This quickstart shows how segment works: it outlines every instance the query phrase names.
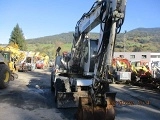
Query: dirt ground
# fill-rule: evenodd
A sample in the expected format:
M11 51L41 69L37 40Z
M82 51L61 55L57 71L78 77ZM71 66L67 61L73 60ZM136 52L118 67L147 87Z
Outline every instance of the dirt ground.
M50 91L50 69L45 70L37 69L35 71L31 72L18 72L19 78L14 81L11 81L8 87L9 88L3 89L5 90L0 90L0 108L1 110L0 115L0 119L3 120L53 120L70 120L74 119L74 114L76 111L76 109L56 109L56 106L54 100L54 95L55 94Z

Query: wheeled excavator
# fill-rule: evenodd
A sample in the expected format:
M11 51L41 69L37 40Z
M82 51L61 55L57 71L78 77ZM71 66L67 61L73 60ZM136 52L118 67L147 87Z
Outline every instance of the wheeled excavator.
M109 73L112 69L112 61L114 50L116 35L120 32L122 24L123 24L125 16L126 0L97 0L88 12L83 14L79 21L77 23L75 29L74 37L72 47L70 53L66 53L62 55L58 55L60 50L57 49L57 55L55 59L55 64L53 69L51 73L51 89L55 91L55 100L58 108L78 107L76 118L79 120L89 120L87 119L96 120L111 120L115 119L115 113L114 106L116 93L110 91L109 83L108 81L109 77ZM89 39L88 35L90 31L94 29L98 24L100 27L100 32L99 39L95 40L93 39Z

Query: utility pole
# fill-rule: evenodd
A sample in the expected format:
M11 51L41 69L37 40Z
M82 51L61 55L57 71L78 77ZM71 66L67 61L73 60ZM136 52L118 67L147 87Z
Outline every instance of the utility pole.
M123 38L124 49L124 53L126 51L125 47L126 35L127 31L125 30Z

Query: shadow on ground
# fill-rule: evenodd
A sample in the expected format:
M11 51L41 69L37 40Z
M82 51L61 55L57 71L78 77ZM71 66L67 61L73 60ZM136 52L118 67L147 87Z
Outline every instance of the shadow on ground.
M22 75L31 76L31 77L28 84L24 85L20 85L16 88L12 89L7 89L0 91L0 103L7 103L11 105L12 106L31 111L40 108L51 109L55 109L56 112L62 114L62 118L70 120L74 119L74 115L77 109L76 108L62 109L57 109L56 106L54 98L54 92L51 92L50 87L50 73L51 68L44 70L36 70L31 72L19 73L20 77ZM5 91L5 95L4 93L3 91ZM10 87L12 87L11 84Z

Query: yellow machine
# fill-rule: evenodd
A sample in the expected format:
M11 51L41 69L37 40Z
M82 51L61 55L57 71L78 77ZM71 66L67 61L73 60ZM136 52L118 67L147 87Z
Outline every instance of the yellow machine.
M44 67L48 67L49 65L49 56L45 54L43 54L43 58L42 56L44 63Z
M21 56L21 60L19 57L18 66L18 71L34 71L35 68L38 68L37 65L38 64L40 63L43 64L43 68L49 67L48 66L49 60L49 56L43 53L30 51L26 52L28 51L23 51L23 53L19 56ZM42 62L39 62L40 61Z
M8 44L8 45L4 47L0 47L0 88L3 89L1 88L6 88L8 85L9 81L13 80L18 78L18 75L16 73L17 69L16 65L20 59L21 60L24 56L23 53L20 51L17 44Z
M7 46L2 48L1 50L3 51L7 51L10 52L10 57L13 59L11 60L15 62L15 64L16 64L25 58L25 54L24 51L20 51L17 44L8 44Z
M13 80L19 76L16 74L15 73L16 68L14 62L15 61L12 61L10 52L6 51L0 51L0 88L2 89L7 87L9 83L9 81Z
M145 83L151 80L152 75L150 70L148 66L149 62L147 61L139 60L141 61L132 61L131 63L132 77L132 82L144 82L142 83L146 82Z
M112 81L110 81L114 83L115 82L127 83L131 81L131 67L130 63L128 59L124 58L116 57L118 58L114 58L113 57L112 62L113 71L111 75L112 75Z
M36 63L36 68L40 68L43 69L48 67L49 65L49 56L47 54L43 53L37 53L35 56L37 60Z

